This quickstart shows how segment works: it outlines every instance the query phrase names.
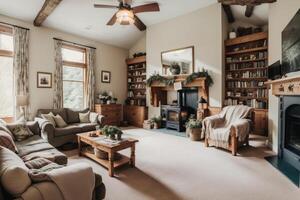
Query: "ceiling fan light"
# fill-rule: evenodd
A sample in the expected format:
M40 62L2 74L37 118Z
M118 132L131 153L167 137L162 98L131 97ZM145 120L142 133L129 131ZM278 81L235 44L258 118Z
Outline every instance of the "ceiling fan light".
M134 19L134 15L132 11L131 10L123 9L121 10L119 10L116 15L117 19L117 22L122 25L127 25L134 24L135 20Z

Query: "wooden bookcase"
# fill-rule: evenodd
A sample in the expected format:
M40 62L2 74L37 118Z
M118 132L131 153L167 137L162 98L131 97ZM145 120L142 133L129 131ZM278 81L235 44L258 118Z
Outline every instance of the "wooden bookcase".
M234 105L243 104L255 108L255 120L254 124L255 128L255 132L263 135L267 133L268 109L268 89L265 83L268 79L267 71L268 63L268 32L262 32L227 40L225 42L225 98L224 105Z
M127 89L128 95L127 95L130 100L130 105L142 106L146 106L146 57L144 56L126 60L127 66Z
M146 106L146 56L137 57L132 59L126 59L127 69L127 96L129 100L129 105L124 105L124 119L131 125L139 127L143 127L143 123L148 117L148 110Z

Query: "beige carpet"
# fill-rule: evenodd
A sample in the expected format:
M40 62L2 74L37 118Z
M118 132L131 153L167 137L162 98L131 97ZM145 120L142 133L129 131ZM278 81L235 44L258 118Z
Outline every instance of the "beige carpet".
M294 185L284 176L263 159L264 156L273 154L264 145L264 141L256 137L251 139L250 146L242 149L237 157L233 157L229 152L211 147L206 149L202 142L193 142L186 138L140 129L131 129L125 131L127 135L139 139L136 149L136 162L137 168L131 168L127 166L120 168L116 173L115 178L108 177L108 171L91 160L76 156L76 151L66 152L70 157L70 163L81 162L88 162L93 166L94 170L102 175L107 191L106 199L111 200L133 200L160 199L177 200L181 199L190 200L295 200L300 199L300 190ZM123 153L129 154L129 150Z

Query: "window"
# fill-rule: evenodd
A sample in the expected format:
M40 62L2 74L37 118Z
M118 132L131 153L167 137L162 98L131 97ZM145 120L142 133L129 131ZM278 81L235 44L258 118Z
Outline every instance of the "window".
M14 98L15 96L14 91L13 58L13 42L12 29L8 27L2 26L0 26L0 98L0 118L9 118L14 116Z
M86 50L77 46L63 45L62 49L63 69L63 99L64 107L79 110L84 108L84 89L85 85L86 63Z

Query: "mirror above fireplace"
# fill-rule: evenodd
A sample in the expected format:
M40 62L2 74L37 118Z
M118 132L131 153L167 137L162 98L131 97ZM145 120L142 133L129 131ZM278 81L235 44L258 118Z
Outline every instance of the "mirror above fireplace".
M194 72L194 46L189 46L191 47L188 47L177 49L162 52L161 54L162 70L162 74L165 75L177 75L190 74Z

